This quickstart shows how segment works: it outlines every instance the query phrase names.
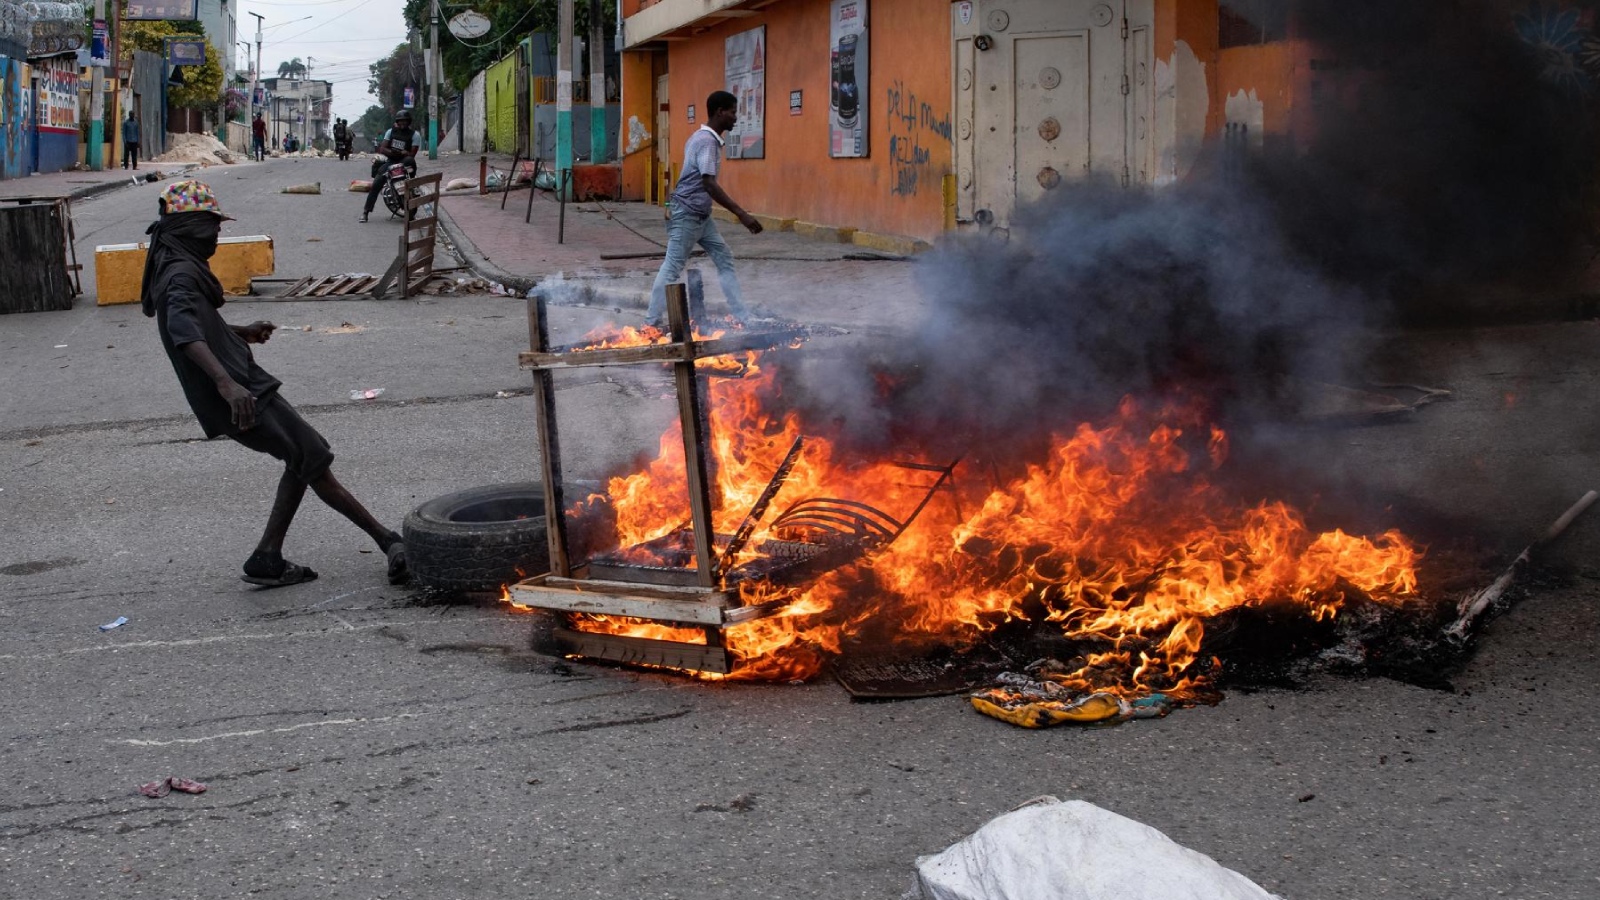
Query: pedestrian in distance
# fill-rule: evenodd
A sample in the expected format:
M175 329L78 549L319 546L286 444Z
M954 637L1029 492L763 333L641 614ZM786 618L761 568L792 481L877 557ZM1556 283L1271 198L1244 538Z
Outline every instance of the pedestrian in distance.
M137 170L140 152L140 124L131 109L122 125L122 137L124 149L122 164L122 168Z
M259 162L264 160L267 141L267 127L260 112L254 114L252 125L252 149L255 159Z
M245 326L228 325L219 313L226 297L208 262L217 248L222 223L227 220L210 188L199 181L183 181L168 186L160 196L160 217L147 231L150 237L141 290L143 314L157 319L158 332L186 398L208 439L224 435L247 448L275 457L285 465L262 538L243 566L243 581L269 587L292 585L317 578L315 570L286 561L281 551L288 530L308 487L324 502L364 531L386 556L389 583L403 584L408 574L401 535L381 524L337 479L330 469L334 456L327 441L280 395L281 382L258 366L249 345L268 342L276 326L261 320Z
M375 151L382 159L374 160L372 168L372 180L368 190L360 222L366 223L388 179L385 169L395 161L405 164L409 177L416 174L416 157L420 149L420 138L412 126L411 111L402 109L395 117L393 126L385 132Z
M669 202L668 243L665 258L654 281L646 317L649 324L659 328L666 327L666 286L681 277L692 249L697 243L706 250L716 267L730 314L741 325L747 325L753 316L743 300L731 250L721 236L712 217L713 201L732 212L753 235L763 231L761 224L732 199L721 185L718 178L725 134L737 123L738 100L731 93L719 90L710 94L706 102L707 122L692 134L686 142L681 172Z

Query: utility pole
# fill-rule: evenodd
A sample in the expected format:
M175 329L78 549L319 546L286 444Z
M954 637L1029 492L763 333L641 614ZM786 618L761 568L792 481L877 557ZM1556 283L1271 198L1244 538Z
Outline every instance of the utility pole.
M250 86L250 92L249 107L252 113L250 120L253 129L253 115L256 110L256 99L261 67L262 25L263 16L252 12L248 14L258 19L255 39L256 53L256 61L252 71Z
M89 143L86 149L86 162L91 170L98 171L104 169L104 99L105 87L104 68L94 64L91 68L91 87ZM95 0L93 27L97 35L104 28L105 10L105 0Z
M426 67L429 81L428 138L428 158L435 161L438 156L438 136L439 96L442 80L442 61L439 45L439 0L431 0L430 11L429 54Z
M566 198L567 182L573 163L573 78L574 0L560 0L557 54L557 120L556 175L558 196Z
M589 0L589 90L591 163L601 163L608 159L607 147L604 21L604 0Z
M312 82L312 69L313 57L307 55L302 91L306 99L305 101L306 111L303 115L303 143L311 146L316 136L313 124L315 113L315 92Z

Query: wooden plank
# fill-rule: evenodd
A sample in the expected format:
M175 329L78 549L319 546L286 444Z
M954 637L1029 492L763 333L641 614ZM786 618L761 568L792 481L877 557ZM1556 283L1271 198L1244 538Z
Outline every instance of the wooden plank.
M707 420L702 414L701 386L696 374L693 355L673 364L685 457L685 465L694 541L697 579L702 586L711 587L719 578L715 562L711 496L712 486L709 461ZM692 348L687 290L683 285L670 284L666 290L669 325L673 341L682 344L692 353Z
M430 234L430 236L409 242L407 245L408 251L414 251L420 249L431 248L435 246L436 242L436 238Z
M509 589L514 601L537 608L595 615L618 615L650 621L719 626L725 622L725 608L710 602L680 599L676 600L650 596L640 596L636 593L615 593L552 587L546 579L534 578L512 585ZM626 585L631 590L636 586Z
M659 362L668 363L686 359L703 359L751 350L765 350L784 345L803 338L806 334L804 328L791 326L768 331L739 333L714 339L589 350L565 349L547 352L527 351L519 354L519 366L526 369L560 369L593 366L627 365Z
M700 586L678 586L589 578L573 578L557 576L551 574L529 579L550 587L593 593L606 593L623 594L639 598L698 602L723 607L738 606L737 592L705 588Z
M555 629L554 638L569 654L625 664L654 666L729 675L734 669L736 658L723 647L580 632L567 629Z
M437 217L424 217L411 220L408 224L409 228L418 229L426 227L435 227L438 221Z
M549 370L533 372L533 395L540 454L539 463L545 491L547 528L551 574L558 577L566 577L572 574L562 480L559 434L557 424L553 375ZM530 346L533 351L546 351L549 346L547 306L543 293L527 300L527 318Z

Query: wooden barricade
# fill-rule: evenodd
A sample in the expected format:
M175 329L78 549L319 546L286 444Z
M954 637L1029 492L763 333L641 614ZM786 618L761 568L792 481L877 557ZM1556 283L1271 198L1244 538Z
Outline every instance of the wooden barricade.
M410 297L433 273L442 173L412 178L407 181L407 205L405 226L400 237L397 257L373 289L373 297L382 298L392 286L398 284L402 297Z
M64 197L25 197L0 200L0 282L6 286L0 293L0 314L41 311L69 310L82 287L77 282L79 267L76 263L70 200Z

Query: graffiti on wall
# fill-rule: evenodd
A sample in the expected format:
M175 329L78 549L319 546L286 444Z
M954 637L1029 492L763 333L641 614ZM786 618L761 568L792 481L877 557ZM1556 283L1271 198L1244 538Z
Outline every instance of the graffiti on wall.
M950 113L937 111L930 103L919 99L915 92L907 91L902 81L895 80L888 89L885 104L888 116L888 155L891 172L890 193L896 196L915 196L932 181L934 190L939 189L933 163L934 149L941 150L941 158L948 157L952 133Z
M22 61L0 56L0 178L16 178L26 176L31 168L32 129L30 112L32 91L30 67Z

